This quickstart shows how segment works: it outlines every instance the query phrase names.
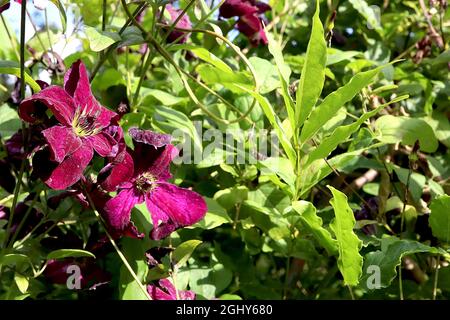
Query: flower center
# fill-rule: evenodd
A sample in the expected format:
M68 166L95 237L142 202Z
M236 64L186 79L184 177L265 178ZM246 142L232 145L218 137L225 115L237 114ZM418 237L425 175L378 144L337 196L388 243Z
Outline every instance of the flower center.
M98 110L94 113L87 111L87 108L83 108L83 111L79 106L76 110L72 123L73 132L79 137L83 137L95 135L100 132L102 128L97 125L96 121L99 115L100 115L100 111Z
M152 190L156 187L156 183L157 179L151 174L146 172L138 176L136 180L135 181L135 185L138 190L143 193L146 193Z

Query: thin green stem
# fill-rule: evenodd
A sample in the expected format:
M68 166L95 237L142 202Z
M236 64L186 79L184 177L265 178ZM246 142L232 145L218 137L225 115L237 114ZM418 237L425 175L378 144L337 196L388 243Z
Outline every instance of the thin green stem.
M9 242L8 247L12 247L18 235L22 229L24 225L36 203L40 193L40 190L39 190L34 197L31 204L28 208L26 212L18 226L15 231L10 241Z
M105 31L106 29L107 13L107 0L103 0L102 7L102 31Z
M25 36L26 16L27 12L26 7L26 1L22 1L21 8L21 18L20 41L20 92L21 100L23 100L25 96ZM3 245L4 247L10 242L8 241L10 234L15 210L20 192L21 184L24 172L26 162L26 158L24 158L21 163L20 171L17 178L17 182L14 191L14 195L11 208L6 231L5 241ZM25 126L26 125L22 124L22 128L24 137L25 137Z
M126 258L109 232L106 222L96 209L94 204L89 194L83 185L84 192L93 211L95 215L99 221L103 226L106 234L110 242L114 248L116 252L131 275L141 290L148 300L152 300L152 299L144 285L143 285Z
M289 281L289 277L291 261L291 257L289 255L286 260L286 272L284 281L283 292L283 300L286 300L287 298L288 287Z
M437 295L438 281L439 274L440 262L440 255L437 255L436 267L435 272L434 279L433 290L433 294L432 299L435 300L436 300Z

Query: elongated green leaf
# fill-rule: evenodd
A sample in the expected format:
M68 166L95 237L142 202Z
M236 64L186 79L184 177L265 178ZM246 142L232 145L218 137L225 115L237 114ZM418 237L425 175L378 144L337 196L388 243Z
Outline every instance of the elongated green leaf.
M362 116L356 121L349 125L341 126L335 129L333 133L323 140L318 147L309 154L307 162L304 164L307 166L314 161L318 159L325 158L334 150L335 150L338 145L344 141L362 125L366 120L375 115L388 105L394 102L390 101L391 102L381 105L374 110L366 113ZM399 97L394 101L399 101L409 97L406 95Z
M296 158L296 154L294 149L291 143L287 137L283 129L281 122L268 100L260 94L241 86L238 86L249 93L256 98L269 122L274 128L278 138L282 144L283 148L292 164L295 168Z
M367 290L378 289L388 287L397 274L397 268L401 262L401 258L414 253L427 252L435 254L447 254L443 250L425 245L416 241L408 240L402 240L394 238L386 248L373 252L368 253L365 257L364 270L360 283L363 288ZM380 281L379 286L374 287L369 278L373 274L367 271L369 267L373 268L374 265L379 268L379 272Z
M190 257L194 251L196 247L202 243L202 241L198 240L188 240L188 241L181 243L174 251L172 256L174 261L178 267L180 267L184 265Z
M386 115L379 118L375 123L376 128L381 132L380 141L387 143L394 143L401 142L406 145L413 145L418 139L420 146L420 150L427 152L435 152L438 147L438 141L432 128L422 119L397 116Z
M95 258L95 255L88 251L83 250L79 249L61 249L50 252L47 257L48 260L53 259L61 259L71 257L88 257Z
M289 85L291 70L285 61L283 55L281 48L279 44L273 37L271 33L266 32L268 40L268 47L270 52L274 58L275 64L277 68L282 90L281 91L284 101L290 123L293 130L295 131L296 126L295 115L295 109L293 100L289 93Z
M432 230L433 235L439 239L448 243L450 239L450 195L443 195L433 200L430 206L431 211L429 219L429 223Z
M121 40L121 37L116 33L105 31L100 31L94 28L89 26L85 26L85 32L89 40L91 50L98 52L103 50L107 48L113 44Z
M13 61L0 61L0 74L10 74L20 78L20 66L17 62ZM26 71L25 74L25 81L32 89L35 93L40 91L40 87Z
M333 255L338 253L338 248L337 241L333 239L329 231L322 226L322 219L316 214L316 209L312 203L306 201L300 200L302 201L295 201L292 203L292 207L299 215L302 222L318 241L320 245L326 249L328 253Z
M322 91L325 79L325 68L327 57L327 48L324 36L324 29L319 17L320 11L320 1L316 0L316 11L313 17L311 36L308 45L304 64L302 70L299 84L296 95L296 105L295 116L298 126L301 126L309 116Z
M339 253L338 262L338 267L344 279L344 284L354 286L358 284L362 273L363 258L359 252L362 246L362 242L356 235L353 230L356 222L352 211L347 202L347 198L345 194L328 185L327 188L332 192L333 198L329 201L333 207L335 215L335 218L330 226L335 235L337 240Z
M324 124L336 114L336 112L348 102L352 100L354 96L366 86L371 83L384 66L379 67L365 72L358 73L345 85L327 96L322 103L311 112L310 117L306 120L301 133L300 141L303 143L310 139Z
M215 55L209 51L203 48L199 47L190 50L202 60L211 64L220 70L227 73L233 73L233 71L228 65Z

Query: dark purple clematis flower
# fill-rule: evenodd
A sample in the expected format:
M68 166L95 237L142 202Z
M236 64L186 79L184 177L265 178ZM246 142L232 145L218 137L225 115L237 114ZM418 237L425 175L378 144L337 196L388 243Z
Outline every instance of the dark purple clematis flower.
M272 8L269 5L263 2L254 0L226 0L221 6L219 10L219 15L224 18L239 17L237 25L237 29L246 36L248 37L252 45L257 47L260 43L267 44L268 41L263 28L262 19L261 15Z
M64 88L57 86L50 86L24 100L19 107L19 114L22 119L28 122L35 123L45 118L45 109L49 108L58 122L58 124L42 131L50 149L51 160L57 164L45 181L51 188L60 190L65 189L78 181L81 177L85 169L93 157L94 149L101 157L113 156L117 151L117 141L104 130L113 122L117 114L100 105L92 94L86 69L82 62L78 59L67 72L64 79Z
M174 42L179 38L180 38L179 43L185 43L188 37L189 36L182 31L173 30L169 35L167 38L168 43L169 42ZM172 6L173 5L167 4L165 10L170 14L171 20L170 22L175 22L180 15L181 13L182 15L183 10L177 9ZM176 27L182 29L191 29L192 25L190 20L187 14L184 14L181 19L177 22Z
M170 142L171 136L133 128L128 131L134 142L135 148L128 159L122 162L119 169L111 173L111 176L117 175L122 176L122 170L128 172L132 168L133 175L128 181L120 183L117 196L106 202L101 211L111 228L118 231L125 230L129 227L131 209L137 204L145 202L152 217L153 229L150 236L153 240L158 240L167 236L178 228L194 224L203 218L207 210L206 203L200 195L193 191L175 186L166 181L172 177L169 171L170 163L179 152ZM110 177L113 182L108 186L112 188L121 180Z
M254 15L246 15L239 18L237 25L237 29L248 38L253 46L256 46L262 43L265 45L269 42L266 35L260 18Z
M177 298L177 292L173 284L167 279L162 279L158 281L159 286L149 285L147 286L147 290L153 300L191 300L195 300L196 296L194 292L190 291L186 291L178 290L178 299Z

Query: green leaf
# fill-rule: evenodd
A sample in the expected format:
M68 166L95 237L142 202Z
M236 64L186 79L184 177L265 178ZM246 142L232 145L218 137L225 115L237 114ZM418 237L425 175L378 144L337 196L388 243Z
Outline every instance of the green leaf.
M29 257L23 254L7 254L3 256L0 256L0 264L5 265L12 265L16 264L27 263L31 264Z
M101 51L107 48L117 42L121 40L121 36L116 33L111 32L107 31L100 31L94 28L89 26L85 26L85 32L90 44L91 51L97 52Z
M129 26L120 34L121 40L117 46L119 48L127 46L129 46L141 44L145 42L145 39L143 38L141 30L138 27L134 26Z
M309 116L322 91L325 79L325 68L327 57L327 46L324 37L324 30L319 16L320 12L320 1L316 0L316 10L313 18L311 36L308 45L304 64L302 70L299 84L296 95L296 103L295 118L298 126L301 126Z
M29 283L28 278L23 275L16 272L14 275L14 280L19 290L22 294L25 294L27 292L29 285Z
M433 235L437 238L447 243L449 242L450 236L450 195L443 195L431 201L430 209L431 211L429 219L429 223L432 230Z
M292 207L299 215L302 222L305 226L313 235L317 240L321 246L325 248L330 255L338 254L338 246L337 241L333 239L329 231L322 226L322 219L317 215L315 206L311 203L306 201L301 200L299 201L295 201L292 203Z
M281 84L281 93L283 97L286 110L288 114L289 121L293 130L296 128L295 113L294 103L292 98L289 92L289 85L291 70L287 63L285 62L281 48L279 44L273 37L271 33L267 32L266 33L268 40L268 48L274 59L278 72L279 79Z
M438 141L431 127L422 119L399 116L386 115L377 119L375 123L376 128L381 132L381 136L379 140L390 144L401 142L405 145L413 145L418 139L420 146L420 150L431 153L436 151L438 147Z
M47 256L47 260L54 259L62 259L70 257L76 258L79 257L88 257L95 258L95 255L88 251L83 250L79 249L61 249L50 252Z
M255 98L256 98L262 109L266 117L274 128L278 138L282 146L293 166L295 168L296 160L296 154L294 149L291 143L287 137L281 122L279 118L275 112L272 106L267 99L258 93L243 87L239 86L241 88L251 94Z
M259 88L259 92L262 94L266 94L274 90L280 86L280 81L279 81L277 68L269 61L258 57L252 57L248 59L252 65L258 79L260 87Z
M226 210L221 206L219 204L216 200L209 198L203 197L207 204L208 210L204 218L197 223L191 226L193 228L199 227L200 228L210 230L208 229L213 229L223 224L230 223L232 222L231 218L228 215Z
M188 240L188 241L181 243L174 251L172 257L178 267L180 267L184 265L190 257L194 251L196 247L202 243L202 241L198 240Z
M369 6L367 2L363 0L349 0L349 1L355 9L356 10L361 14L361 16L365 18L368 24L371 28L376 30L378 33L382 34L383 32L382 26L376 11L373 6Z
M14 61L10 61L0 60L0 74L10 74L20 78L20 65L16 62ZM34 93L36 93L40 91L40 87L26 71L25 72L25 81L32 89Z
M232 91L236 93L242 93L242 88L238 87L240 86L244 86L252 89L251 81L251 77L245 72L226 72L212 65L208 64L200 64L196 69L196 71L200 76L205 83L211 85L219 84ZM235 84L240 84L238 86Z
M17 113L17 111L11 108L7 104L3 104L5 105L0 106L0 137L5 140L9 139L15 133L22 127L22 123Z
M305 163L305 167L314 161L318 159L326 158L331 152L335 150L338 145L346 140L353 133L368 119L377 114L384 108L390 104L394 101L389 101L391 102L381 105L374 110L368 112L363 115L356 121L351 124L337 127L331 134L322 141L319 146L312 151L308 156L307 162ZM405 95L405 96L398 97L395 101L406 99L409 96Z
M316 107L311 113L309 117L305 122L301 134L300 140L303 144L308 140L326 123L337 113L340 108L344 106L347 102L351 101L355 95L359 92L366 86L372 82L384 66L382 66L374 69L356 74L347 84L328 95L319 106Z
M209 51L203 48L197 47L199 48L195 48L189 49L202 60L209 63L214 66L218 69L224 72L229 73L233 73L233 71L228 65L215 55Z
M351 286L356 286L359 282L362 272L363 258L359 252L362 246L362 242L356 235L353 230L356 223L352 209L348 206L347 198L345 194L328 185L328 189L332 192L333 197L330 201L335 213L335 217L330 226L335 235L337 240L339 253L338 262L338 267L344 279L344 284Z
M426 252L437 254L447 254L443 250L425 245L416 241L408 240L401 240L393 237L389 239L387 247L377 251L371 252L365 255L364 272L360 282L363 289L370 290L368 284L371 273L367 272L369 266L378 266L380 270L380 288L385 288L389 286L392 281L396 276L397 273L396 268L400 265L402 257L415 253ZM388 239L382 239L385 241Z

